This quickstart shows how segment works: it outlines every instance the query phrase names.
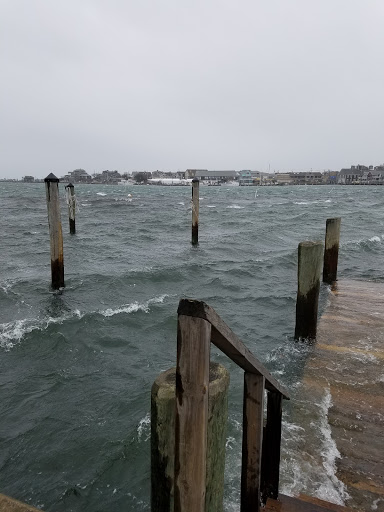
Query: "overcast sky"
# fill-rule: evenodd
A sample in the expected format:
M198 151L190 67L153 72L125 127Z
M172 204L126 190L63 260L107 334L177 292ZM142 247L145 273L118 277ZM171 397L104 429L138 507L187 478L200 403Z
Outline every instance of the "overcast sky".
M377 165L384 161L384 0L87 0L0 0L0 177L45 176L53 171L59 176L80 167L91 173L117 169L121 172L143 170L184 170L188 168L278 170L338 169L358 163Z

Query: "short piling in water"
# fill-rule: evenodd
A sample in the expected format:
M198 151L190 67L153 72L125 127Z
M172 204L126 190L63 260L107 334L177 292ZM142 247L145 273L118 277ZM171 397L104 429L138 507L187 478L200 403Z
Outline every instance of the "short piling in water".
M323 246L322 242L313 242L308 241L299 243L298 250L298 286L296 308L296 316L295 339L307 339L312 340L316 338L319 290L320 290L320 279L323 257Z
M198 235L199 213L199 179L195 178L192 181L192 245L198 245Z
M71 182L65 187L66 193L66 197L68 208L69 220L70 234L75 234L76 232L75 220L76 206L76 199L75 195L74 186Z
M325 244L323 274L323 282L330 284L334 283L337 279L338 254L339 250L340 228L341 222L341 218L332 218L326 220L326 227Z
M151 512L169 512L174 510L174 485L175 433L175 411L176 401L175 388L176 370L173 368L160 374L152 386L151 402ZM205 512L223 512L223 495L227 414L227 400L229 381L229 373L222 365L211 362L208 404L208 419L206 485Z
M59 180L55 175L51 173L45 179L46 194L50 240L51 268L51 280L53 289L58 289L65 286L64 283L64 268L63 245L62 227L61 223L60 204L58 184Z

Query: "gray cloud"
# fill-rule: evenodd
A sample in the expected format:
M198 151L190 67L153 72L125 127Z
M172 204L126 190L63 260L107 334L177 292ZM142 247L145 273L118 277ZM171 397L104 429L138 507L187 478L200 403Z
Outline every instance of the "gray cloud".
M20 177L28 173L42 178L52 170L59 175L80 166L89 172L112 169L123 171L142 169L226 168L279 169L335 169L355 163L377 164L384 162L382 121L384 108L382 100L384 31L383 26L384 4L379 0L314 0L232 1L220 0L185 2L179 0L103 1L90 0L58 2L38 0L5 0L0 7L1 110L0 177Z

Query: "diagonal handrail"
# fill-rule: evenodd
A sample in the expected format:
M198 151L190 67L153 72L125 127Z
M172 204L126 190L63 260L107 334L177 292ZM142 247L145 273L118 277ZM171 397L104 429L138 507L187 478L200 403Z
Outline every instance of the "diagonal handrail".
M178 315L176 390L175 453L175 503L174 508L175 512L205 512L207 415L208 404L210 344L211 342L244 370L243 429L242 466L241 485L241 512L259 512L261 500L266 501L268 496L278 498L282 411L282 399L289 399L289 394L254 356L212 308L202 301L183 299L179 301ZM264 427L264 390L268 390L267 411L267 421Z
M211 337L211 342L246 372L254 373L265 377L265 387L270 391L282 393L284 399L289 399L289 394L268 371L256 358L238 337L220 317L212 307L201 301L186 299L180 299L178 310L178 315L183 315L201 318L209 322L212 328Z

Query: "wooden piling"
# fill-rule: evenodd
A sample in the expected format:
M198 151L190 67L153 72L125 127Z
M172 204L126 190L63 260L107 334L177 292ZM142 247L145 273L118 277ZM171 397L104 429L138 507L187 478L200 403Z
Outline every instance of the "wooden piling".
M199 213L199 179L195 178L192 181L192 245L198 245L198 235Z
M175 410L176 400L175 391L176 369L172 368L158 375L152 387L151 399L151 512L174 512L174 465L175 443ZM222 512L223 506L224 474L227 416L228 412L228 400L229 372L221 365L217 363L210 363L208 404L207 460L206 465L206 487L205 512Z
M323 256L323 246L322 242L313 242L307 241L299 243L298 250L298 286L296 308L296 316L295 339L305 339L312 340L316 338L317 323L318 303L320 284L320 278Z
M326 220L326 227L325 244L323 274L323 282L330 284L334 283L337 279L337 274L338 256L339 248L340 230L341 218L332 218Z
M66 198L68 206L69 220L70 234L75 234L76 232L75 222L76 204L76 199L75 195L74 186L71 182L65 187L66 193Z
M59 192L58 186L59 180L55 175L51 173L45 178L46 194L50 240L51 268L51 276L52 286L55 290L65 286L64 281L64 268L63 245Z

